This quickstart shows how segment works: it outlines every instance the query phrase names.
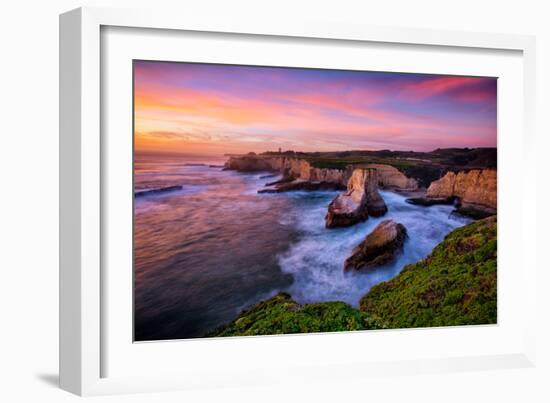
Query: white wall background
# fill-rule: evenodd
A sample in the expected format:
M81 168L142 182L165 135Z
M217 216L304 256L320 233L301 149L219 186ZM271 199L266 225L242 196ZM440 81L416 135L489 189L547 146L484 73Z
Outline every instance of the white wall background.
M0 29L0 221L0 400L7 402L69 402L78 398L57 389L58 279L58 13L84 5L119 7L178 7L181 13L212 13L225 16L246 13L250 18L268 14L274 19L304 19L331 20L380 25L459 29L478 31L532 34L537 36L538 106L539 226L538 237L540 257L546 246L544 226L549 223L545 204L548 194L548 162L550 126L546 118L550 107L550 33L548 2L531 0L508 2L500 0L440 0L332 1L280 0L268 2L255 0L209 0L195 1L183 0L55 1L15 0L2 3ZM503 401L550 402L550 349L549 300L547 289L549 264L540 264L538 353L539 363L536 369L399 377L380 377L333 384L308 384L300 388L266 387L251 389L234 389L94 398L94 400L123 402L194 401L284 402L291 401L383 401L392 400L432 402Z

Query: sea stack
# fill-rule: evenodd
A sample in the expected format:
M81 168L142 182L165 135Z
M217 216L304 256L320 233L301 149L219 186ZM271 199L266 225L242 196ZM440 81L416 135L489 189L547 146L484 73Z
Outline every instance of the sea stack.
M401 251L407 234L406 228L403 225L392 220L384 220L355 248L352 255L345 261L344 270L348 270L352 269L359 270L373 268L382 265L391 261L397 253Z
M374 216L381 216L387 212L387 206L378 191L378 174L376 169L368 168L366 169L355 169L352 173L347 185L347 191L339 195L329 204L328 211L326 218L326 228L332 228L350 226L367 219L369 215Z

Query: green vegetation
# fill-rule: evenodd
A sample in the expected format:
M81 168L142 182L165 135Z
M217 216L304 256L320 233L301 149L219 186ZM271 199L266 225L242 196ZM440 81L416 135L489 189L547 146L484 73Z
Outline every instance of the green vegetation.
M230 323L212 332L209 336L230 336L263 335L319 332L328 332L373 329L378 329L383 327L379 322L371 319L364 313L342 302L329 302L301 305L296 302L286 293L281 293L254 306L249 310L242 313Z
M495 324L497 319L497 226L496 215L457 229L450 233L443 242L436 246L430 256L419 262L407 266L393 280L376 285L361 299L359 311L342 302L329 302L301 305L294 301L289 294L281 293L244 311L232 322L212 332L209 336L239 336L342 331L375 329L485 324Z
M310 162L313 167L318 168L339 169L344 170L349 165L355 165L376 163L377 164L386 164L396 166L408 166L416 163L394 158L386 158L369 156L361 157L357 156L353 157L311 157L307 156L301 158Z
M361 310L390 328L422 327L497 323L497 289L496 285L497 275L497 222L494 216L457 229L451 233L435 248L429 257L415 264L406 266L396 278L373 287L361 301Z

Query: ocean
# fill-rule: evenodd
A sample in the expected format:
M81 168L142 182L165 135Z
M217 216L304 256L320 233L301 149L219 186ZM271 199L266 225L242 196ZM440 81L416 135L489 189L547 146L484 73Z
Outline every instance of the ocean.
M396 276L405 265L423 259L453 229L466 224L472 220L450 214L453 206L439 205L428 207L407 204L403 195L388 191L380 191L388 207L388 214L347 228L325 229L324 220L328 204L340 192L334 191L305 192L301 191L273 194L258 194L265 184L281 177L269 172L242 173L221 170L221 160L159 159L136 159L134 183L135 193L172 186L179 188L163 193L150 193L135 198L134 217L134 318L136 341L180 339L201 337L233 319L244 309L281 291L286 291L299 303L343 301L357 308L360 299L371 287ZM402 252L392 263L368 272L343 272L344 261L351 252L378 223L389 218L403 224L409 233Z

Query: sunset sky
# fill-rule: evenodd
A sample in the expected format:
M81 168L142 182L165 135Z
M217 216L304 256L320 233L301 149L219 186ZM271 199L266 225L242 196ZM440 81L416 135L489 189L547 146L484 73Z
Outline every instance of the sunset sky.
M166 153L188 155L215 156L230 153L259 152L278 149L302 151L373 150L381 149L427 151L445 147L496 147L496 103L497 79L487 78L326 70L134 61L135 152Z

